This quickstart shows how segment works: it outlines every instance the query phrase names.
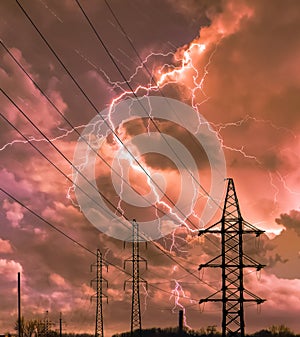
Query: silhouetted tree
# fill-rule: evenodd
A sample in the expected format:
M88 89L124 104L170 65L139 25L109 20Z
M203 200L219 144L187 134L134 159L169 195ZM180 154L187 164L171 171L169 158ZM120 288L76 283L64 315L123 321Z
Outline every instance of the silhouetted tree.
M46 331L45 327L45 323L43 320L37 319L33 319L25 320L23 316L21 318L21 337L55 337L58 335L55 331L51 330L48 331L47 336L46 335L45 331ZM18 331L18 321L16 321L15 328L16 331Z
M279 324L281 325L272 325L269 329L271 333L275 336L280 336L285 337L294 336L294 334L292 330L285 325L283 324Z

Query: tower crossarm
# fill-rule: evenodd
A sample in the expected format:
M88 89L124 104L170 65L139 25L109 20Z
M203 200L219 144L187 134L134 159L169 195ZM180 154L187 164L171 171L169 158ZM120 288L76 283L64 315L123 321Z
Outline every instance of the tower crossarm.
M148 282L142 278L140 277L138 281L139 284L144 284L147 290L148 288ZM133 280L131 279L127 279L129 280L125 280L124 283L124 289L125 291L128 283L132 284L133 282Z
M131 257L124 260L124 264L123 267L125 270L127 263L129 263L138 262L139 264L144 263L145 265L145 267L146 271L148 267L148 263L147 260L140 256L135 259L134 260L132 256Z

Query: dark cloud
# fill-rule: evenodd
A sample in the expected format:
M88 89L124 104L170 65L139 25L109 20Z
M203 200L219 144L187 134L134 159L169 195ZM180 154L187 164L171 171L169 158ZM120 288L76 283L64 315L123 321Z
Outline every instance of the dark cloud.
M275 254L275 257L274 258L272 257L269 258L269 262L268 262L267 266L270 268L274 267L278 262L283 263L287 263L288 261L288 259L283 259L279 254Z
M286 213L280 215L280 216L281 217L276 219L276 223L277 223L284 226L287 230L291 230L292 228L300 237L300 212L296 210L291 210L288 214Z

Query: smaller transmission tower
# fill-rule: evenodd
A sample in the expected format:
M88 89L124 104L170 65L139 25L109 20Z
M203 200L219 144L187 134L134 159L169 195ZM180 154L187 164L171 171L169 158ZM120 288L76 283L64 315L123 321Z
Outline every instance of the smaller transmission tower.
M99 249L97 249L97 260L96 264L91 265L91 272L95 266L96 268L96 278L91 281L91 283L96 283L96 294L94 294L91 298L91 300L96 299L96 316L95 333L95 337L103 337L104 335L103 324L103 303L102 298L106 298L108 304L108 299L107 295L103 293L103 283L106 283L106 287L108 284L107 280L103 278L103 266L105 265L108 271L108 265L103 263L103 258L101 253Z
M244 288L244 268L254 268L259 272L264 266L245 254L244 251L243 238L245 234L255 234L257 238L264 232L244 220L241 214L233 180L229 178L223 211L221 220L215 224L207 228L199 231L199 236L208 233L216 233L221 234L221 254L204 264L200 264L199 270L205 267L217 268L221 268L222 272L222 286L221 290L216 292L205 299L201 299L199 303L208 302L222 302L222 337L245 337L244 308L244 302L255 302L259 305L265 301L251 292ZM222 294L221 298L215 296L220 293Z
M44 322L44 329L43 333L44 337L48 337L49 335L50 329L51 327L54 323L53 322L49 320L49 311L47 310L45 311Z
M132 238L132 256L124 261L124 270L127 262L132 263L132 278L124 282L124 291L128 282L132 283L132 299L131 322L131 335L133 335L134 331L137 330L137 336L141 337L142 326L141 322L140 301L140 283L144 283L147 288L147 283L144 279L140 277L140 262L144 262L147 270L147 260L140 256L139 251L139 244L141 240L139 234L138 224L134 218L132 225L133 229Z

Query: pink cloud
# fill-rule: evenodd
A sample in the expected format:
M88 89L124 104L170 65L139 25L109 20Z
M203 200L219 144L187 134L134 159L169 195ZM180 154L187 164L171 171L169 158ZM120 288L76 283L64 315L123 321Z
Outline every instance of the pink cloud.
M16 97L15 102L24 112L42 131L46 132L59 125L60 123L57 117L57 112L52 109L44 97L31 81L19 68L9 55L5 54L3 58L3 64L4 72L0 73L1 77L0 76L1 81L6 88L6 93L11 97ZM19 128L40 138L42 137L35 131L33 129L16 108L12 108L12 104L7 101L6 102L3 107L11 121ZM30 66L23 57L21 51L15 48L10 51L15 57L24 67L31 77L36 80L39 76L37 74L33 74ZM55 90L49 93L54 99L65 111L66 105L61 98L60 93Z
M23 271L23 269L20 263L13 260L1 259L0 260L0 273L4 279L11 281L16 280L17 280L17 273Z
M21 221L24 217L24 210L20 204L15 202L9 202L8 200L4 200L3 205L3 209L6 210L6 217L10 222L13 227L20 227L20 223Z
M8 191L12 190L17 192L17 195L28 196L32 193L33 189L33 185L26 179L21 179L14 173L10 171L5 168L4 168L0 170L0 178L3 183L3 190L4 188L7 192Z
M50 281L54 283L55 285L60 287L65 288L67 287L67 284L64 278L61 276L55 273L51 273L51 275L49 277Z
M4 240L0 238L0 253L5 253L3 254L12 253L13 251L13 249L9 241L10 240Z

